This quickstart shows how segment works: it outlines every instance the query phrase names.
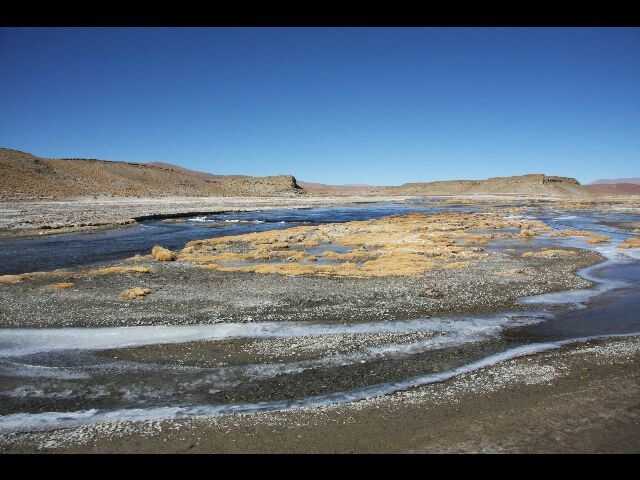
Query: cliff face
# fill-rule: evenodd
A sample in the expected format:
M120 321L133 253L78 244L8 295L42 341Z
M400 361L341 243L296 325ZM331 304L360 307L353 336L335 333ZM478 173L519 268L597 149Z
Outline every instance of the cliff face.
M0 148L0 200L17 200L58 199L91 196L156 197L183 196L265 196L299 194L305 192L297 185L294 176L286 175L267 177L235 177L213 176L205 178L187 169L166 168L147 164L84 159L46 159L15 150Z
M288 175L281 175L277 176L255 177L224 177L210 181L218 184L221 191L226 195L253 196L266 196L277 195L283 193L303 193L304 191L297 183L295 177Z
M394 193L406 195L446 195L469 194L520 194L566 196L578 196L589 195L589 191L574 178L553 176L548 176L541 174L530 174L521 176L505 177L495 177L484 180L462 180L442 181L423 183L407 183L398 187L393 187Z

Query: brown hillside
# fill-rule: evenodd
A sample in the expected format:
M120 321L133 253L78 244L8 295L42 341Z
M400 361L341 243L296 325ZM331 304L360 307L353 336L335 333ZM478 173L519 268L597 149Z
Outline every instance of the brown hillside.
M539 195L570 196L578 196L589 195L589 191L575 179L566 177L548 176L541 174L530 174L519 176L490 178L485 180L462 180L442 181L423 183L407 183L391 189L395 194L410 195L450 195L473 194L516 194Z
M294 176L286 175L263 177L235 177L203 178L188 170L169 169L146 164L88 159L47 159L11 149L0 148L0 200L58 199L89 196L163 197L176 196L265 196L300 193L304 192L297 184Z
M176 165L163 162L148 162L144 164L154 166L165 169L171 170L175 170L195 175L201 178L206 179L213 179L236 178L252 178L245 175L219 175L206 172L202 172L189 169ZM299 186L301 182L297 182Z

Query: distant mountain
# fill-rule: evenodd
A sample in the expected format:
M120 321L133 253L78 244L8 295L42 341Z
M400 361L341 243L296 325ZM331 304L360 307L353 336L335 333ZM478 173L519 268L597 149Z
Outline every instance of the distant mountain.
M138 163L89 159L51 159L38 157L28 153L0 147L0 200L62 199L67 198L95 196L159 197L178 196L266 196L303 193L303 189L298 186L294 177L290 175L271 176L267 177L219 176L192 171L171 165L167 167Z
M609 184L603 183L605 184L592 184L586 185L587 190L592 194L597 195L640 195L640 184L630 183L615 183Z
M640 178L636 177L637 178L629 178L607 179L600 179L589 183L588 185L611 184L640 184Z
M506 195L510 194L556 196L564 197L571 196L590 196L589 190L575 179L567 177L549 176L542 174L530 174L521 176L497 177L481 180L458 180L406 183L400 186L336 185L326 185L300 181L300 186L310 193L323 195L340 194L367 194L432 196L436 195Z
M637 183L595 184L584 186L572 178L535 174L507 177L496 177L483 180L460 180L408 183L399 186L341 185L330 185L308 182L299 182L291 175L256 177L241 175L220 175L192 170L164 162L138 163L89 159L48 159L15 150L0 148L0 200L60 199L95 196L145 197L230 196L261 196L290 195L308 192L317 195L412 195L419 196L496 194L501 195L515 194L548 196L635 195L640 194L640 178Z
M374 186L363 184L332 185L302 181L298 181L298 185L303 188L308 192L320 195L354 195L358 194L363 195L384 194L388 194L388 189L393 187L379 186Z
M484 180L461 180L439 181L424 183L408 183L391 189L393 193L407 195L449 195L472 194L520 194L558 196L584 196L589 195L589 191L575 179L567 177L549 176L542 174L528 174L528 175L505 177L495 177Z

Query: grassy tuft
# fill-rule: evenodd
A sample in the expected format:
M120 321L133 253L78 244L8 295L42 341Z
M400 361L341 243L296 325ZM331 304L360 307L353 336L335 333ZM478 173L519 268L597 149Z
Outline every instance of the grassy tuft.
M76 284L72 282L60 282L54 284L48 285L49 288L56 289L64 289L73 288Z
M172 261L176 260L176 254L173 252L163 247L159 246L154 246L152 250L152 255L155 257L156 261Z
M636 248L640 248L640 239L631 237L633 238L628 238L622 243L617 247L624 249Z
M134 299L138 298L143 297L151 293L151 290L148 288L135 287L130 289L124 290L121 294L122 299Z

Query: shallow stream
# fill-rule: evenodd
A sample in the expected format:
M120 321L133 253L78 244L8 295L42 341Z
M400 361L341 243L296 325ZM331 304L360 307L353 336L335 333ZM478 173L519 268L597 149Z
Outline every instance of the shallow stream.
M303 322L261 322L184 326L157 326L102 328L64 328L0 329L0 432L56 428L108 420L161 418L286 409L353 401L443 380L511 358L555 348L565 344L604 336L640 333L640 249L621 250L617 245L634 233L611 224L640 221L640 215L530 209L525 214L558 229L576 229L609 235L613 241L593 246L576 237L538 237L505 243L495 242L490 248L504 252L540 246L574 247L595 250L608 260L583 270L580 275L595 282L594 287L519 299L525 310L490 314L351 324L322 324ZM349 207L223 214L192 218L180 223L148 221L131 228L30 239L0 239L0 274L81 266L146 253L155 243L174 249L194 239L310 224L368 219L409 212L474 211L469 206L434 207L427 202L376 204ZM249 363L237 360L238 347L273 355L271 360ZM118 358L118 351L127 353L149 348L136 358ZM216 356L216 362L203 366L192 360Z

